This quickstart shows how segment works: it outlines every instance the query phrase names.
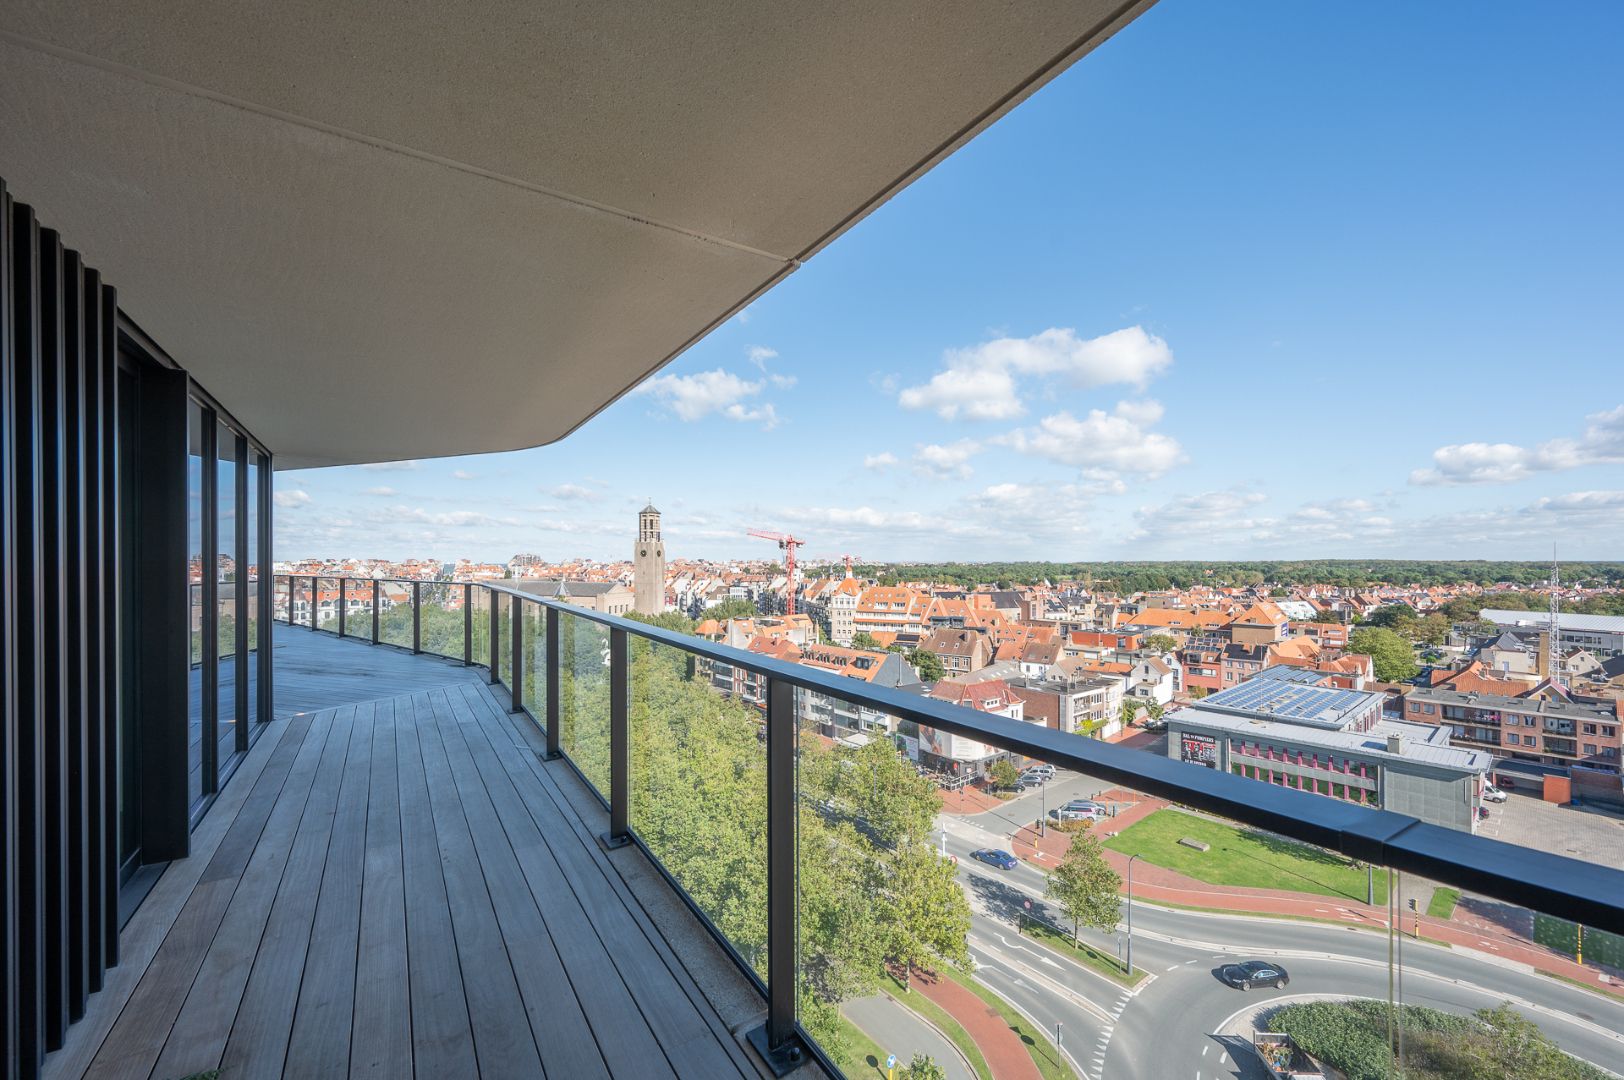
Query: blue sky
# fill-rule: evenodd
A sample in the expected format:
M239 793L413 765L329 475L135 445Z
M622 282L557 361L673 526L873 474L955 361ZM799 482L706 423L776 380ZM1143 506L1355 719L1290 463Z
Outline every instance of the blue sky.
M1512 3L1355 4L1164 1L865 221L766 296L561 444L502 455L278 474L277 556L628 558L638 509L649 497L664 511L670 554L724 558L774 553L747 528L787 529L807 538L806 555L879 559L1391 557L1544 558L1624 558L1624 64L1624 3L1570 3L1543 19Z

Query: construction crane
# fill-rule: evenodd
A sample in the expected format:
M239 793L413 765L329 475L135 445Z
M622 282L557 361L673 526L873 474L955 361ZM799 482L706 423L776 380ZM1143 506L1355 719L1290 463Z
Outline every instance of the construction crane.
M753 529L747 534L754 537L775 541L785 553L785 565L787 578L785 615L795 615L795 590L796 548L807 541L788 534Z

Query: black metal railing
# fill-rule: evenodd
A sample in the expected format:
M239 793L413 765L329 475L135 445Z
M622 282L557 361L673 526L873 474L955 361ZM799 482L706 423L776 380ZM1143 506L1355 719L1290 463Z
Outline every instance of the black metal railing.
M797 886L797 693L809 693L1034 759L1330 851L1363 863L1421 877L1615 934L1624 934L1624 870L1421 822L1415 818L1273 784L884 687L529 594L521 589L494 583L455 583L424 620L424 591L451 583L372 580L372 644L391 644L391 634L379 632L381 589L385 622L411 627L408 647L489 668L490 683L507 688L509 709L529 716L545 734L545 758L564 758L610 811L605 846L639 845L767 998L767 1021L751 1036L770 1063L786 1070L815 1049L796 1024ZM765 682L759 713L765 746L766 958L743 956L639 833L629 807L632 737L629 722L633 644L677 651L694 662L752 673ZM594 742L586 754L571 675L606 668L607 710L605 747ZM338 615L323 626L316 600L325 577L276 578L277 621L298 624L302 590L309 592L310 628L340 632ZM425 647L425 633L439 643L454 614L462 651ZM591 624L599 633L583 634L578 623Z

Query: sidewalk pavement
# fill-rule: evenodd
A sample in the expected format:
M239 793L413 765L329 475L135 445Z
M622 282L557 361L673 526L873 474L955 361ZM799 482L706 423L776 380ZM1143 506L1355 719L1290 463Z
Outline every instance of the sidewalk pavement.
M970 1035L986 1060L994 1080L1044 1080L1026 1046L999 1014L974 994L950 979L915 969L912 987L952 1016Z
M938 789L938 795L942 802L942 812L951 815L972 815L982 813L1005 805L1004 801L966 784L960 791L954 792Z
M1386 932L1389 925L1385 906L1372 906L1355 899L1265 889L1210 884L1138 859L1133 870L1135 899L1210 910L1293 917L1364 926ZM1546 974L1559 976L1624 999L1624 982L1484 920L1444 920L1403 910L1398 925L1405 932L1524 964ZM1070 848L1070 834L1051 829L1041 836L1031 825L1020 829L1012 841L1012 853L1044 870L1051 870ZM1158 799L1147 799L1097 826L1108 837L1167 805ZM1129 857L1107 848L1105 858L1125 878Z

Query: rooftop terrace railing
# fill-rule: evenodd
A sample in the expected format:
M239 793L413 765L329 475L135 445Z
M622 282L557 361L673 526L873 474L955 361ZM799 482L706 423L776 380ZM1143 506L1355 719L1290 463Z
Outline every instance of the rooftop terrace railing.
M884 842L882 828L856 814L860 829L835 836L809 832L809 815L829 817L832 800L807 794L819 781L807 729L818 701L839 700L893 717L941 738L954 735L1323 850L1382 873L1381 891L1371 869L1368 903L1388 895L1387 933L1394 938L1404 919L1397 898L1403 874L1437 882L1609 934L1624 935L1624 870L1426 823L1404 815L1212 769L770 658L646 624L543 598L503 584L278 576L274 591L278 621L487 667L491 684L504 687L509 708L534 720L545 737L545 757L568 760L610 812L604 846L639 845L767 997L767 1022L750 1036L774 1068L786 1070L811 1053L832 1065L800 1026L831 961L813 947L829 866L842 866L843 846ZM816 881L802 879L812 856L823 858ZM861 776L846 785L862 801ZM712 791L714 777L732 778Z

